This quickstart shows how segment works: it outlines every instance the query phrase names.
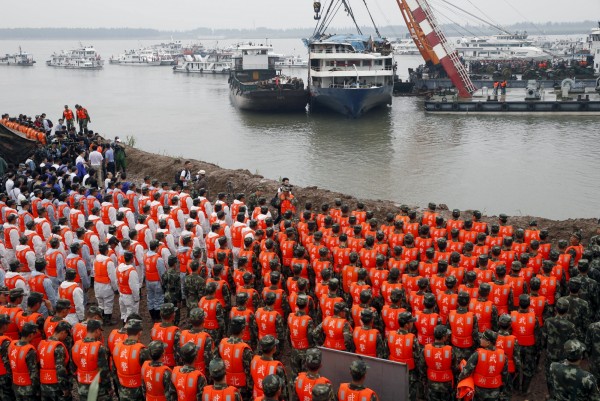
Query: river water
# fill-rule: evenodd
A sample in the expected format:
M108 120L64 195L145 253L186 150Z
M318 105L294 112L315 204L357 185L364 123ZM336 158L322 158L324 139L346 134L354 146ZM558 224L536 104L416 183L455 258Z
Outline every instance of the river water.
M0 111L12 114L25 113L31 115L45 112L56 122L64 104L82 103L89 111L92 119L90 128L107 136L135 136L137 147L148 151L208 161L227 168L243 168L276 180L285 175L296 185L321 187L365 198L383 199L424 206L430 201L447 204L451 208L477 208L488 214L533 215L558 219L573 217L597 217L600 213L600 117L466 116L431 116L422 112L422 99L395 97L391 107L371 113L358 120L349 120L335 114L264 115L240 112L229 103L227 76L212 76L175 74L167 67L133 67L108 65L101 71L64 70L47 67L44 62L52 52L77 47L77 41L0 41L0 53L14 53L20 45L37 59L37 66L30 68L0 67ZM105 60L126 50L157 41L96 41L92 43ZM301 40L270 40L278 54L306 54ZM416 55L397 58L399 75L405 79L408 67L416 67L422 62ZM308 72L300 70L287 73L303 76ZM208 47L214 46L216 41L202 41ZM220 47L235 41L220 41Z

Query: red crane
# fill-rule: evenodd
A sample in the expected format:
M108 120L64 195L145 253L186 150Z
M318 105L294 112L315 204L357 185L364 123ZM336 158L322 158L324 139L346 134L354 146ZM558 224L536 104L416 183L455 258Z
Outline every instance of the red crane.
M428 0L396 0L409 31L412 38L419 50L425 61L430 61L434 64L441 64L448 75L453 85L457 88L459 97L466 98L470 98L477 89L472 82L465 67L460 61L457 53L448 42L444 34L440 29L436 19L427 1Z

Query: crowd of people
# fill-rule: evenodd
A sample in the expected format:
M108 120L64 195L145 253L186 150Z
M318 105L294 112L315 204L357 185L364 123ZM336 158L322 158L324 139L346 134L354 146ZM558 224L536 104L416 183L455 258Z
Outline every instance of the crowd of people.
M359 202L352 206L337 198L316 208L310 201L300 206L287 179L270 200L258 191L248 196L239 192L230 203L225 193L208 196L205 171L193 177L190 162L175 173L174 183L159 182L147 176L140 183L128 182L124 168L118 173L109 164L108 150L120 147L82 129L74 140L64 141L57 134L21 165L8 167L4 193L0 193L0 285L0 400L70 400L76 392L80 400L223 400L376 401L376 391L365 386L368 363L358 359L348 367L348 382L335 387L320 373L323 347L406 364L409 374L408 400L509 400L515 394L528 394L533 377L544 375L551 400L600 400L596 381L600 372L600 236L589 238L584 248L582 235L576 231L568 239L554 238L533 220L527 227L514 227L505 214L496 221L484 220L480 212L465 213L455 209L446 219L434 203L421 212L404 206L380 219ZM151 324L150 343L142 344L141 335ZM587 358L590 373L580 365Z

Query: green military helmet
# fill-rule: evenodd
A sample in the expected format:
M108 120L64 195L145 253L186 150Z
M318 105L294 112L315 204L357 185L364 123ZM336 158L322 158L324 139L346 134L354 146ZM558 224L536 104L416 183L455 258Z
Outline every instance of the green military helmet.
M572 339L565 342L564 347L565 357L570 361L577 361L582 358L586 348L584 344L578 340Z
M242 331L246 325L246 319L242 316L235 316L230 322L230 328L234 333L238 333Z
M153 360L158 360L163 354L166 347L165 343L161 341L156 340L149 343L148 348L150 355Z
M264 394L268 397L273 397L281 389L282 385L280 378L274 374L270 374L264 378L262 383L263 389Z
M569 302L566 298L562 297L564 298L559 298L556 302L555 307L557 312L561 314L568 313L570 306Z
M264 352L268 352L272 350L275 346L279 344L279 340L274 337L274 336L270 335L266 335L259 341L261 349Z
M316 384L312 389L312 401L327 401L331 400L331 386L330 386L326 384Z
M193 308L189 313L189 319L192 324L199 324L203 322L205 318L205 312L203 309L199 308Z
M194 360L197 354L198 348L195 344L191 342L187 342L187 343L183 345L180 349L180 354L183 358L187 360Z
M172 303L166 303L161 306L160 311L161 316L170 316L176 312L178 308Z
M413 323L417 320L415 317L414 318L410 312L401 312L398 316L398 322L400 325L404 325L413 322Z
M480 338L486 340L492 344L495 345L497 338L497 333L493 331L488 329L489 330L486 330L482 333L480 333Z
M322 354L320 349L316 348L311 348L306 351L306 367L310 370L316 370L320 368L321 367L322 359Z
M363 360L354 360L350 365L350 372L358 375L363 376L366 374L368 367L365 361Z
M507 314L501 314L498 319L498 323L501 328L508 328L511 326L512 322L511 316Z
M209 364L209 372L210 376L214 378L217 377L222 377L225 375L226 371L226 367L225 363L222 359L218 358L211 360Z
M142 331L143 330L142 321L137 319L129 319L124 327L128 330Z

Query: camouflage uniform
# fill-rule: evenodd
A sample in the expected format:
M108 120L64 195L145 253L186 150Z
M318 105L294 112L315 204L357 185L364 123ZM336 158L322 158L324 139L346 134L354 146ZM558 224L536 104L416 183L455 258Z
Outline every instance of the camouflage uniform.
M248 400L252 398L253 381L251 374L251 364L253 357L253 353L250 349L246 348L243 353L242 358L243 366L246 378L246 388L238 388L244 400ZM245 342L239 337L230 336L227 340L227 343L231 344L235 344ZM218 353L218 346L215 351ZM223 355L220 355L221 360L222 359Z
M72 385L70 378L69 370L65 361L68 355L65 348L57 346L54 352L55 366L58 382L57 384L41 384L41 389L42 401L67 401L72 399L71 393Z
M496 388L486 388L475 386L475 395L474 399L477 401L490 401L506 398L505 391L506 384L510 381L508 370L508 362L506 358L501 374L503 386ZM479 358L479 353L475 351L469 358L466 365L463 369L458 378L458 382L469 376L475 371ZM488 350L495 350L497 347L491 346Z
M585 339L585 332L590 323L591 317L591 311L588 302L582 299L575 295L569 295L565 297L563 297L569 301L569 312L566 318L575 325L576 329L576 335L577 339L583 342Z
M164 303L172 303L178 307L181 305L182 298L181 287L181 283L180 272L173 267L169 267L165 273L161 278L161 284L164 294ZM175 313L175 324L178 325L180 318L180 308Z
M166 401L177 401L177 394L172 382L172 371L169 369L165 371L163 378L163 384L165 391ZM154 367L163 366L163 363L159 361L159 362L152 361L149 365ZM142 382L144 388L144 392L146 392L144 382Z
M536 318L534 332L535 344L530 346L525 346L521 345L518 356L522 364L523 379L522 381L521 390L525 393L528 389L533 377L536 373L539 359L539 355L541 351L541 347L542 335L538 320Z
M198 401L201 401L201 398L203 390L207 383L206 379L204 375L202 375L198 377L196 397ZM198 370L192 366L188 365L184 365L180 370L181 373L188 373Z
M125 400L138 401L144 401L145 397L143 391L143 386L137 387L138 388L124 387L119 382L119 399ZM139 362L141 367L146 360L151 360L150 356L149 351L146 347L142 348L138 357ZM122 345L133 345L138 343L138 340L128 338L123 341Z
M475 352L478 347L479 343L479 327L478 323L477 316L473 314L473 324L472 331L473 345L468 348L463 348L455 346L450 343L452 346L456 355L457 361L468 360L471 355ZM457 311L457 316L469 312L468 307L461 307L459 306L456 311ZM452 330L449 319L447 325L448 330Z
M421 377L423 381L425 389L425 397L421 397L429 401L453 401L455 392L453 386L453 381L447 382L438 382L432 381L427 378L427 368L424 357L419 358L422 362L420 372L422 372ZM457 360L453 347L452 349L451 354L453 368L457 366ZM434 342L434 346L444 346L444 343Z
M549 318L544 321L543 332L546 344L545 374L550 397L552 397L554 393L550 373L550 365L555 362L562 362L565 357L563 349L564 349L564 345L573 335L576 331L575 325L564 316L557 315L557 316Z
M31 350L26 355L26 364L30 374L31 384L30 386L22 386L12 385L17 401L34 401L40 399L40 374L37 351ZM23 346L27 344L23 341L19 340L17 343L18 346Z
M290 339L290 362L291 376L293 380L297 376L299 372L305 371L306 349L301 350L292 347ZM314 336L314 322L312 319L308 321L307 328L308 348L312 348L316 346L316 342ZM299 312L296 314L300 316Z
M204 278L198 274L191 273L191 275L187 275L184 280L184 295L188 312L192 309L198 307L198 303L204 295L206 284L206 282Z
M100 380L97 401L112 401L111 391L112 392L111 378L109 364L109 350L105 346L101 345L98 351L98 360L97 364L100 375ZM79 400L87 400L90 385L78 383ZM84 338L82 342L94 342L94 339Z
M597 312L600 306L600 298L599 300L600 293L600 289L598 283L594 279L590 278L587 274L583 274L579 273L574 279L581 283L581 288L578 295L582 299L588 302L591 312L590 319L593 319L593 317Z
M4 341L0 346L0 355L1 359L0 363L3 363L4 367L6 368L7 374L0 376L0 399L5 400L9 400L14 399L14 394L12 388L12 379L8 354L8 346L10 345L10 341Z
M521 349L520 345L515 338L513 346L513 359L515 368L515 372L511 374L509 371L509 380L505 383L504 392L502 396L500 397L500 401L506 401L510 400L513 394L513 390L516 386L518 389L518 382L521 372L523 368L520 357ZM505 330L499 329L498 335L506 336L511 335L511 332Z
M590 325L587 330L585 344L589 362L589 368L591 373L598 379L600 375L600 322L595 322Z
M550 366L550 381L552 381L555 392L554 397L554 401L596 401L600 400L600 395L595 377L590 373L571 363L566 361L562 362L553 362Z
M218 329L204 329L212 338L215 344L219 344L220 341L223 337L226 332L225 310L220 303L216 303L216 317L219 327Z
M417 401L417 393L420 385L419 382L419 372L418 367L424 365L423 356L423 351L421 346L415 337L413 344L413 352L412 352L415 363L415 369L409 370L409 401ZM409 332L400 328L397 333L404 335L409 334Z
M344 340L345 347L347 352L355 352L355 347L353 337L353 332L350 323L346 320L343 330ZM325 335L323 325L321 322L313 331L313 335L315 339L319 344L323 344L325 339Z

